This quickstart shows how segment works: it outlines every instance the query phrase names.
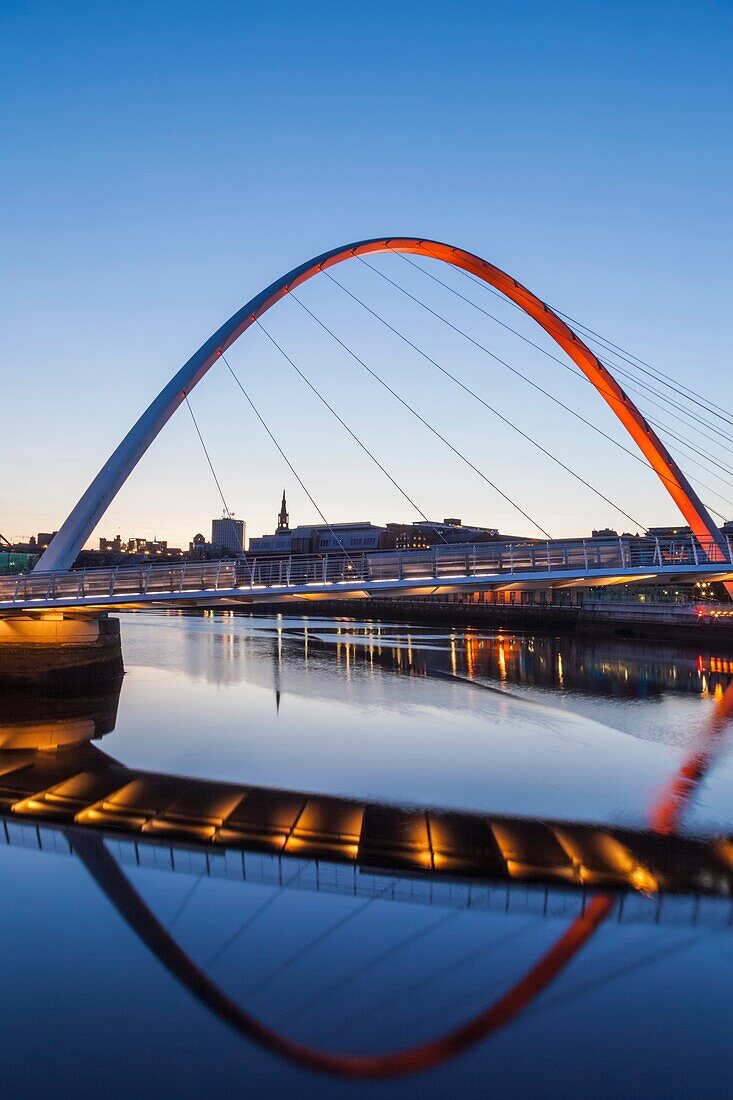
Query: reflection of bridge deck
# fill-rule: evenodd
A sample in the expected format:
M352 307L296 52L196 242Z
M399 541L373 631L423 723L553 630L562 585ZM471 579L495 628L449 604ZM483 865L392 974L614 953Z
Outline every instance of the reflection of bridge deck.
M485 881L452 877L447 873L417 874L385 865L383 869L372 868L355 861L351 864L320 858L306 858L262 851L151 839L147 834L128 838L106 833L106 842L119 865L273 887L462 910L552 919L572 920L582 915L590 895L587 891L567 884L513 879ZM615 923L694 927L729 930L733 921L733 904L728 898L695 891L694 884L687 893L643 892L629 886L619 889L614 915ZM77 826L60 826L1 814L2 830L0 837L9 846L67 855L73 855L69 832L76 832Z
M726 925L733 915L727 898L733 893L733 846L727 838L705 841L616 828L399 808L290 791L247 787L130 770L89 744L54 754L13 751L0 752L0 800L6 841L69 851L65 830L105 832L124 862L260 882L469 907L573 916L584 907L587 887L619 890L618 919L695 921L707 909L715 923Z
M67 572L33 573L22 577L0 578L0 613L62 609L122 608L150 605L175 606L287 601L291 599L330 599L530 588L539 589L598 586L645 581L729 580L733 578L733 553L730 545L705 544L691 536L663 541L656 538L619 538L521 544L486 543L466 548L440 547L430 551L399 551L357 555L331 554L272 559L248 557L233 561L163 564Z
M571 921L583 914L591 893L567 885L515 880L478 881L453 878L446 874L417 875L387 867L380 871L355 862L351 865L320 858L306 858L226 847L220 851L208 846L151 839L145 835L134 839L105 834L112 855L122 867L135 867L264 886L444 908ZM730 899L703 893L644 893L630 887L619 891L613 919L620 924L676 926L729 930L733 921L733 904ZM3 827L0 837L9 846L70 855L74 854L68 828L0 815Z

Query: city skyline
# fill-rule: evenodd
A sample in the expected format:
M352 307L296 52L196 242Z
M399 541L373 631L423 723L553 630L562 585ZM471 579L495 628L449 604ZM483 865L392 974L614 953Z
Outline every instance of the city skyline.
M229 515L223 512L194 526L190 534L179 543L167 537L165 530L154 528L152 535L147 531L117 531L111 536L105 530L103 521L98 527L97 534L86 542L84 549L97 549L101 543L111 544L119 540L123 546L136 542L148 542L183 549L201 535L214 524L232 521L243 525L246 540L264 538L280 533L279 515L269 529L256 532L251 528L246 516L240 516L233 509ZM426 521L420 517L402 518L391 516L373 525L385 530L390 525L423 527L451 525L469 530L483 529L500 531L498 528L476 523L462 517L428 517ZM624 531L614 528L603 528L576 532L577 537L586 538L604 534L642 535L646 531L668 528L672 530L690 530L682 520L660 525L656 528L651 524L638 531ZM39 549L46 549L56 531L26 533L6 538L11 545L37 545ZM332 520L333 527L372 524L372 517L354 517L334 516ZM299 520L296 516L291 524L281 530L290 531L297 528L328 528L330 524L321 520ZM498 532L510 537L516 537L511 531ZM7 537L0 531L3 540ZM212 536L211 541L215 545L216 541Z

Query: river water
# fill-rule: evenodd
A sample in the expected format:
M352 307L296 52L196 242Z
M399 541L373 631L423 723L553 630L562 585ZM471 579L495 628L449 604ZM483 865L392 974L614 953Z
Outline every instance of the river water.
M716 748L677 825L684 837L725 837L733 832L733 759L726 740L725 701L733 664L717 653L576 637L502 635L333 619L140 613L122 617L124 677L113 729L94 744L107 758L130 769L396 806L644 830L670 779L716 728ZM20 1097L95 1093L110 1097L244 1095L349 1097L540 1096L730 1096L733 1084L729 1055L733 968L730 900L721 896L666 911L642 896L638 919L614 912L540 991L499 1027L418 1071L372 1081L323 1071L232 1028L174 976L69 846L15 828L9 811L0 863L2 1085ZM112 839L106 844L151 913L214 985L271 1032L311 1050L374 1056L437 1041L502 998L563 937L574 917L535 887L526 904L474 905L464 889L444 890L439 875L381 874L370 892L303 888L298 873L228 877L147 857L128 858ZM23 735L0 750L0 761L33 741L35 700Z

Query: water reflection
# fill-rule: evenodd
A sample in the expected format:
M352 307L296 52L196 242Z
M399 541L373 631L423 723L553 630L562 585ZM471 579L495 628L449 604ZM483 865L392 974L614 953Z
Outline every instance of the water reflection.
M727 736L731 696L726 669L696 668L697 655L670 656L671 650L611 654L601 646L585 653L578 641L449 635L345 623L305 624L287 620L244 623L234 618L201 633L202 620L185 620L185 632L167 635L172 620L160 620L156 659L169 669L182 662L197 693L212 683L261 689L269 694L273 726L263 728L251 708L238 721L254 727L248 747L282 726L296 700L321 697L330 707L341 689L360 706L382 686L430 691L430 680L450 688L443 739L457 753L456 729L467 721L459 700L484 686L488 709L498 703L552 737L573 717L512 703L512 690L540 685L549 692L617 693L625 672L656 685L647 694L671 692L706 699L704 730L661 797L667 827L629 828L599 808L593 825L577 822L571 798L563 815L538 814L534 796L512 813L468 812L338 795L331 785L327 754L352 752L348 725L335 751L326 745L319 756L322 784L263 786L237 773L208 744L215 781L123 763L133 724L125 695L138 690L135 672L123 689L119 731L103 745L51 742L32 708L14 719L14 738L0 750L0 801L7 852L54 851L82 867L145 947L217 1019L287 1063L354 1078L388 1076L434 1067L473 1047L470 1057L421 1080L420 1095L483 1094L488 1073L511 1088L523 1074L527 1092L559 1091L567 1079L557 1068L539 1068L554 1012L563 1032L578 1026L592 988L615 1030L633 1009L623 984L658 960L665 966L714 935L722 951L731 916L730 821L703 839L673 835ZM260 1056L249 1042L227 1057L218 1032L211 1031L206 1081L215 1089L225 1086L237 1056L256 1068ZM173 709L181 739L192 738L180 681L149 681L147 697ZM93 738L118 702L78 707L74 719ZM176 1028L187 1037L204 1026L184 998L175 1005ZM300 1076L292 1093L326 1095L323 1081ZM144 732L152 746L161 738L156 709L148 704ZM487 767L485 749L475 745L466 767ZM515 751L511 766L532 773L534 761ZM620 740L613 745L631 767L638 757ZM620 1088L627 1069L621 1056L610 1079ZM368 717L375 731L385 714L372 706ZM584 729L588 741L605 736L601 726ZM288 1079L275 1075L273 1089L284 1095ZM111 944L122 941L119 925L111 924ZM85 891L76 878L69 905ZM53 876L52 861L44 863L40 878ZM523 1047L528 1031L541 1041ZM599 791L609 777L596 775Z
M171 618L140 615L124 622L124 640L128 669L122 755L134 764L214 778L234 774L260 785L329 790L337 794L445 806L592 819L613 806L631 824L672 765L676 751L690 744L732 676L722 656L690 650L583 640L575 637L514 636L413 629L400 624L233 615ZM160 732L152 739L144 730L152 707ZM176 701L170 721L161 703L166 694ZM715 781L716 803L725 801L723 787ZM722 821L726 811L723 804L710 812ZM169 683L153 683L154 670Z
M242 868L247 867L246 853L268 853L271 857L352 865L356 873L373 872L427 877L432 881L469 880L474 883L506 884L528 883L583 890L589 886L646 892L694 892L727 897L733 890L726 838L659 837L655 832L623 829L613 824L591 826L567 820L540 821L532 817L503 817L360 802L317 793L245 786L131 769L87 742L48 750L43 729L35 747L30 722L21 740L26 751L0 750L0 807L9 822L52 823L129 838L136 843L168 841L215 853L240 851Z
M238 664L239 650L271 639L270 655L273 668L281 669L284 663L302 663L305 669L315 647L322 658L329 652L347 680L360 669L377 666L411 676L458 675L502 685L537 686L548 690L627 698L655 698L666 692L712 694L727 687L733 677L733 659L727 654L678 646L570 635L512 635L471 630L433 632L428 628L344 620L312 620L238 616L232 615L221 621L229 628L210 635L210 645L218 657L217 672L226 677L238 674L230 669ZM199 647L192 643L189 653L191 673L201 674Z
M89 686L82 691L61 691L51 694L25 688L3 688L0 714L0 750L23 749L50 750L102 737L115 729L122 682L122 677L106 681L99 687Z

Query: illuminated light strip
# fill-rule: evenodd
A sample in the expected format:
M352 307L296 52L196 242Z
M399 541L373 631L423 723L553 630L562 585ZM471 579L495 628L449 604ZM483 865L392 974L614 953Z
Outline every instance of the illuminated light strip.
M642 892L659 892L659 883L647 867L636 859L625 845L607 833L585 836L579 836L568 829L554 828L553 832L561 846L567 853L577 868L581 881L590 885L608 885L609 878L613 879L614 874L623 876L633 888ZM599 857L611 873L606 869L588 866L588 854L596 863Z
M388 820L396 808L312 794L177 779L178 798L171 803L171 776L131 772L127 782L110 784L104 772L75 771L46 786L35 785L33 768L29 771L30 786L22 793L7 791L6 805L15 816L43 818L116 831L120 826L127 835L187 835L203 842L213 851L235 844L244 848L332 853L353 863L361 847L370 864L389 869L391 856L420 864L438 858L444 867L457 863L481 877L543 877L579 883L580 877L574 867L592 867L616 887L627 886L629 873L641 865L663 883L666 879L662 864L650 865L644 857L635 855L634 843L609 827L579 825L572 822L540 822L437 811L397 811L398 819ZM1 775L25 774L28 769L28 753L9 766L0 765ZM236 818L249 796L265 795L265 802L244 819ZM710 658L711 672L724 672L731 662ZM720 706L725 698L721 684L715 686L715 699ZM112 812L122 795L126 801L125 813ZM140 807L130 800L135 787L142 798ZM366 820L366 811L377 811L376 819ZM184 805L199 806L197 813L183 809ZM99 800L99 787L109 789ZM290 802L284 808L280 801L284 795ZM387 811L387 819L382 821L380 811Z

